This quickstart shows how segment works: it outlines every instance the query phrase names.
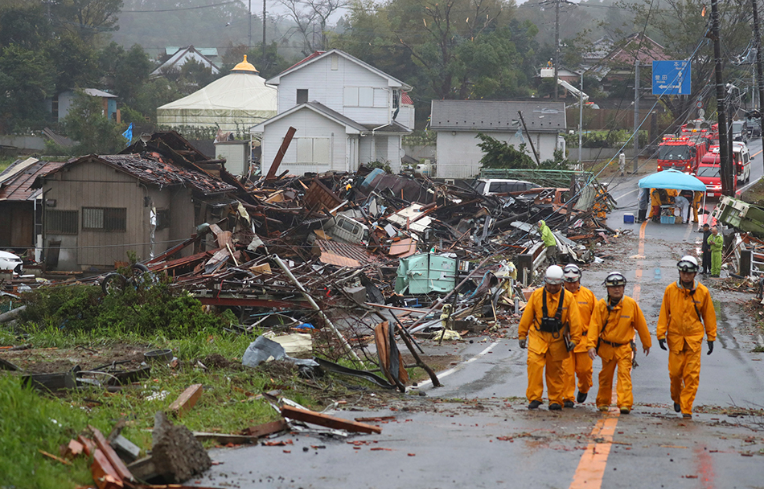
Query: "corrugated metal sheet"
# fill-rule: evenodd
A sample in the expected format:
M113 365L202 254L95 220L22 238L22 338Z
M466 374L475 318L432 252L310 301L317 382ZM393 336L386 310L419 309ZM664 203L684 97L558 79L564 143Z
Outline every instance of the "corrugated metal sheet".
M64 162L51 162L41 161L31 158L20 162L16 163L8 168L0 177L0 201L25 201L34 199L42 190L31 187L37 176L52 172L64 165Z

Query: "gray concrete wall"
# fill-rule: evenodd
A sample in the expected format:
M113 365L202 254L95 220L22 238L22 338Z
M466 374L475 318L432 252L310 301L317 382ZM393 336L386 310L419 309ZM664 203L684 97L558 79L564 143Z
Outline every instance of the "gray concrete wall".
M0 145L12 146L17 148L22 151L26 150L29 151L44 151L45 149L44 137L34 136L4 135L0 135Z

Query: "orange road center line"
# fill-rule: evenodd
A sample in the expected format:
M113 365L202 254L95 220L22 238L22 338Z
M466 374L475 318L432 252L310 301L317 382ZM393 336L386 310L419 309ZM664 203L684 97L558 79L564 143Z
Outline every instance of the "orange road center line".
M569 489L601 489L603 478L612 444L613 436L620 416L619 409L613 406L609 409L608 414L597 422L591 433L591 440L583 454L574 475ZM642 277L641 258L640 259L635 271L636 282L633 291L633 299L639 302L640 294L640 278ZM639 234L638 256L644 256L645 242L645 231L648 221L644 221L641 226ZM612 405L617 404L616 391L612 393ZM596 439L601 440L596 443Z

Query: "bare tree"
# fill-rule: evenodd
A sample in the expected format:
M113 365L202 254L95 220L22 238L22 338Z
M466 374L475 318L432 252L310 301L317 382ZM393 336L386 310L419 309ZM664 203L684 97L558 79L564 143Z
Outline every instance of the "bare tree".
M318 50L325 50L327 43L326 29L328 20L331 15L338 10L345 7L349 4L349 0L279 0L289 11L291 16L295 22L298 30L304 40L303 54L307 56Z

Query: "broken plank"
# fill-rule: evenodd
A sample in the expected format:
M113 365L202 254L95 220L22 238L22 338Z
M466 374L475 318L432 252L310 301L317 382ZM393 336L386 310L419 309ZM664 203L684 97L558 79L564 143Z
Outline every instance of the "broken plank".
M281 414L285 417L335 429L342 429L353 432L374 433L380 434L382 430L377 426L351 421L326 415L312 411L296 408L286 405L281 407Z
M103 434L96 428L92 426L88 426L93 433L94 440L97 446L103 453L116 472L121 481L124 480L133 481L133 476L119 457L109 444Z
M95 442L92 440L82 435L78 435L78 441L83 445L84 451L87 456L91 456L94 452L96 448Z
M243 430L243 434L253 437L263 437L289 429L287 422L283 419L250 427Z
M38 452L47 457L66 465L71 465L71 462L70 462L55 455L49 453L42 450L38 449Z
M94 459L91 465L91 473L94 481L99 489L118 489L123 487L122 481L116 470L111 464L102 450L96 449L94 453Z
M196 403L202 395L202 384L194 384L187 388L169 407L170 411L180 415L190 410Z
M84 445L77 440L71 439L68 444L64 446L64 449L62 455L68 458L73 458L77 456L82 453L84 449Z

